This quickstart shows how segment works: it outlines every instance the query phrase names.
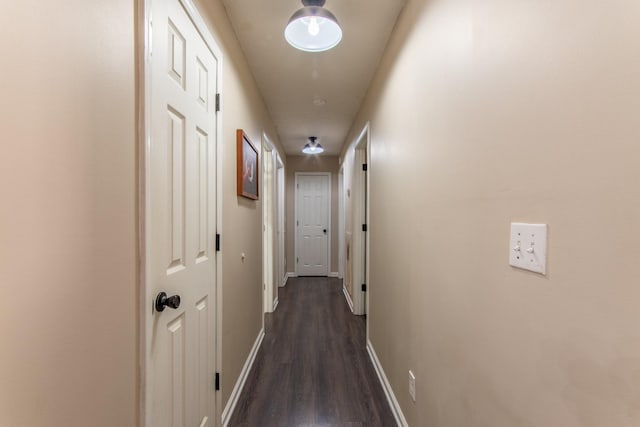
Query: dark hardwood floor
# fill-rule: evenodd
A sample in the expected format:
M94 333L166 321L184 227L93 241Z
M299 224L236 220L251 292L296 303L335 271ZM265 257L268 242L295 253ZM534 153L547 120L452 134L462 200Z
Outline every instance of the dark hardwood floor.
M286 288L280 288L279 304L275 313L267 315L265 319L265 337L231 419L229 426L287 427L292 426L396 426L395 421L381 385L366 350L365 317L352 315L347 305L338 279L307 277L289 279Z

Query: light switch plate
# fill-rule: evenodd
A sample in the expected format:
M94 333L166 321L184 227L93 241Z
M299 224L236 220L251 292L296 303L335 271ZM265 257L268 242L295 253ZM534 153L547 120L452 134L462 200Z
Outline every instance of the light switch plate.
M543 274L546 274L547 229L547 224L511 223L511 229L509 253L509 262L511 266Z

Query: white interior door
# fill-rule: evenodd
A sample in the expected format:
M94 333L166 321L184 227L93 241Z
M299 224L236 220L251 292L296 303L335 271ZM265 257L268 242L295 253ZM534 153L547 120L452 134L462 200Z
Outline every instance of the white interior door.
M147 101L149 115L149 136L146 154L146 203L145 222L146 244L146 295L145 420L148 427L215 426L215 395L213 379L215 370L216 270L216 124L215 97L217 86L217 60L179 0L152 0L151 44L152 49L149 61L150 96ZM179 295L180 301L170 299L168 307L161 311L155 301L162 291L169 297Z
M277 180L277 234L278 256L277 280L278 286L284 286L285 282L286 270L285 243L285 168L279 156L277 159L277 172L276 176Z
M262 169L262 187L263 229L263 312L268 313L273 312L276 292L274 292L274 248L275 250L274 238L274 153L265 136L263 136Z
M354 305L353 310L354 314L362 315L367 313L367 301L369 293L362 290L364 284L369 290L368 275L369 249L368 242L369 231L364 231L370 229L368 210L369 198L368 192L369 168L368 162L369 130L368 123L357 140L355 150L353 177L352 208L352 222L353 226L352 243L352 277L353 291L352 296ZM364 169L363 165L368 165Z
M329 270L330 202L330 181L331 177L329 173L297 173L296 178L296 211L297 243L296 248L297 274L303 276L328 276Z
M344 280L345 274L345 212L344 189L344 168L341 166L338 177L338 204L339 202L338 211L338 245L339 253L338 277Z

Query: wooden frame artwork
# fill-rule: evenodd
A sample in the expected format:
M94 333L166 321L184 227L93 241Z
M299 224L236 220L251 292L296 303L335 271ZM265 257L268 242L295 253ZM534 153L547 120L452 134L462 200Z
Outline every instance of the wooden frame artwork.
M259 200L259 156L257 150L242 129L237 129L237 195L255 200Z

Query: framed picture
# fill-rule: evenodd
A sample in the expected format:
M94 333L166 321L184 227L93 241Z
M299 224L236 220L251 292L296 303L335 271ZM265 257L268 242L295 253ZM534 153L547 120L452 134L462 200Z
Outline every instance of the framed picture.
M259 158L257 150L242 129L237 129L237 195L255 200L259 200Z

